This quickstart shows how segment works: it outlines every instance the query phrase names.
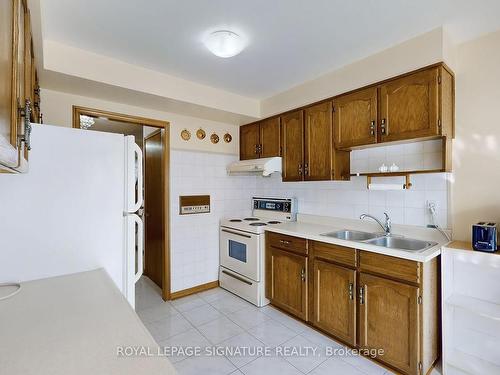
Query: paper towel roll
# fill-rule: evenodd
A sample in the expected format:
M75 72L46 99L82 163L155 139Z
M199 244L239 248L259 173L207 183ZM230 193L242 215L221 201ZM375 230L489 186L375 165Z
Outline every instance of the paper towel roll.
M405 189L404 184L375 184L371 183L373 184L369 184L369 190L403 190Z

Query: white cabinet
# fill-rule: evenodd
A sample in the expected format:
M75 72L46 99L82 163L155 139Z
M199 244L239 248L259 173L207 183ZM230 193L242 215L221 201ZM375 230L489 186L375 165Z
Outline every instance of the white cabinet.
M471 249L469 244L454 242L443 248L442 257L442 305L443 369L444 375L457 374L476 374L481 375L500 374L500 358L499 354L500 338L500 254L478 252Z

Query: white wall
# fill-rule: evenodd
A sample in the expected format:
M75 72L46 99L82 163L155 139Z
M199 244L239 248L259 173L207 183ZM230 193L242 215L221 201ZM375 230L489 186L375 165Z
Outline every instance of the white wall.
M66 76L70 76L89 81L93 81L138 92L150 94L160 97L234 113L255 117L260 115L260 104L258 100L176 77L134 65L115 59L49 40L43 40L43 67L44 71L57 73Z
M219 222L222 217L241 216L248 216L251 211L251 198L255 188L256 177L227 177L226 166L239 158L235 155L229 155L200 152L173 150L171 154L171 183L170 187L171 215L171 287L173 292L213 281L218 280L219 250ZM179 195L204 195L209 194L211 198L211 212L207 214L185 215L179 215Z
M500 222L500 105L500 31L476 39L465 43L457 47L456 94L456 138L453 145L453 168L454 182L452 186L452 197L451 201L454 237L463 240L471 240L471 225L479 221L489 221Z
M155 119L170 122L171 135L170 140L170 148L175 149L198 150L209 152L232 154L237 154L239 145L239 129L236 125L208 120L200 118L180 115L174 113L164 112L146 108L132 106L125 104L55 91L42 88L42 110L44 117L44 123L54 125L72 127L72 106L74 105ZM181 139L180 133L184 128L188 129L192 135L191 140L186 142ZM196 138L196 130L201 127L206 131L207 137L202 141ZM220 142L214 145L210 141L210 133L215 132L220 136ZM222 138L225 132L229 132L233 137L232 143L225 143Z
M336 70L266 99L261 102L261 116L265 117L298 107L380 81L428 65L442 61L448 58L450 54L445 52L447 47L448 39L442 28L438 28L419 36Z

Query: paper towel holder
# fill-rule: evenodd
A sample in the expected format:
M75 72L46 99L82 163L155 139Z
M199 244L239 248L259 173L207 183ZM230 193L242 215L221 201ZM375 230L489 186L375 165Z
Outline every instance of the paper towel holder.
M377 177L377 178L384 177L405 177L405 182L402 188L406 190L411 188L412 186L410 175L415 174L443 173L447 171L444 169L430 169L428 170L401 171L395 172L383 172L353 173L349 176L356 177L362 176L367 177L367 188L368 190L371 183L371 179Z
M398 177L400 176L405 177L405 182L403 185L403 189L406 190L411 188L412 184L410 178L410 173L404 172L392 172L388 173L380 173L366 174L367 180L367 189L370 189L370 185L373 177Z

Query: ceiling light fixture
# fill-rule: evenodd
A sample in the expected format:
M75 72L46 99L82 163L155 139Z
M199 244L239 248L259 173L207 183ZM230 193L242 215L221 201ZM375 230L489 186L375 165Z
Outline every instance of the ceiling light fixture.
M245 42L241 36L231 31L227 30L219 30L214 32L213 32L205 39L204 43L207 48L215 55L219 57L226 58L232 57L240 53L245 47Z

